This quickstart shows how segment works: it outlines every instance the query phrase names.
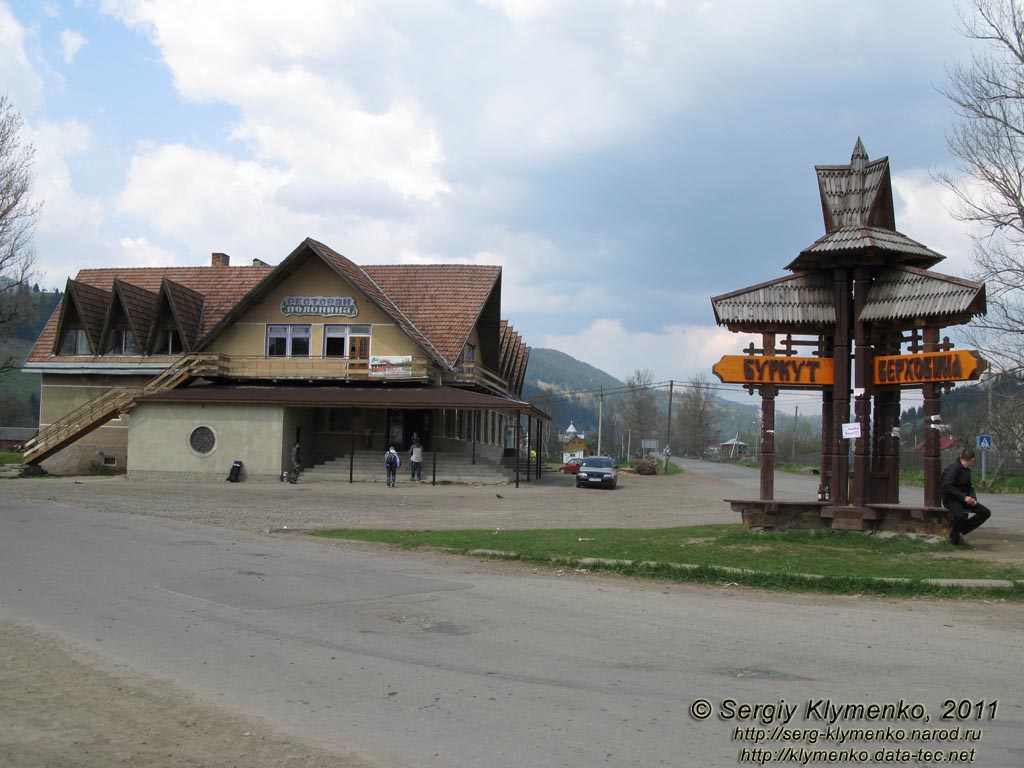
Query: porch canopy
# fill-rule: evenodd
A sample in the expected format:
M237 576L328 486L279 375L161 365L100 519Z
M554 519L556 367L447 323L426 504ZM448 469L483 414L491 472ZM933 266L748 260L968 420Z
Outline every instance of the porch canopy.
M475 411L495 411L522 414L539 421L551 421L549 416L526 401L447 386L373 387L324 386L243 386L193 385L193 386L156 393L138 398L139 402L191 404L269 404L302 407L354 407L372 409L395 408L418 409L459 409Z

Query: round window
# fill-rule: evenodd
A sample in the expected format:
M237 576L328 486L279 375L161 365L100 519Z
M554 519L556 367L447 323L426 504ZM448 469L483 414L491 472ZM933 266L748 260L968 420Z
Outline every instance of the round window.
M216 446L216 436L212 429L206 426L200 426L193 429L189 438L189 444L191 449L196 453L203 456L207 455L213 452Z

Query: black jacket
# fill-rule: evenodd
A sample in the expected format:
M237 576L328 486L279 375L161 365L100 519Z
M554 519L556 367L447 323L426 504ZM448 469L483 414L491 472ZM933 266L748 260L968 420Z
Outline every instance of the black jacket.
M943 471L941 491L943 501L952 500L962 502L966 496L977 497L973 488L971 469L962 465L961 461L958 459Z

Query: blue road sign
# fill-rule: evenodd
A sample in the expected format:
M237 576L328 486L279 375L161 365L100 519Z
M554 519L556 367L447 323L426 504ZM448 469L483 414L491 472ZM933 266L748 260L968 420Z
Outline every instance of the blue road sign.
M987 450L992 449L993 445L991 436L987 435L979 435L977 438L977 445L978 449L983 450Z

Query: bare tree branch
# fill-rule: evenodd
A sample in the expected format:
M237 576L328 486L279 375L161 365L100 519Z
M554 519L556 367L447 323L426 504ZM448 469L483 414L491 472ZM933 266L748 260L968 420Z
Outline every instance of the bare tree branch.
M6 96L0 96L0 335L4 334L5 328L24 311L26 297L35 262L35 255L31 244L33 229L40 208L39 204L32 202L30 196L34 175L32 169L35 149L30 145L22 145L19 135L23 122L21 116L12 106ZM7 357L0 360L0 376L8 374L21 362Z

